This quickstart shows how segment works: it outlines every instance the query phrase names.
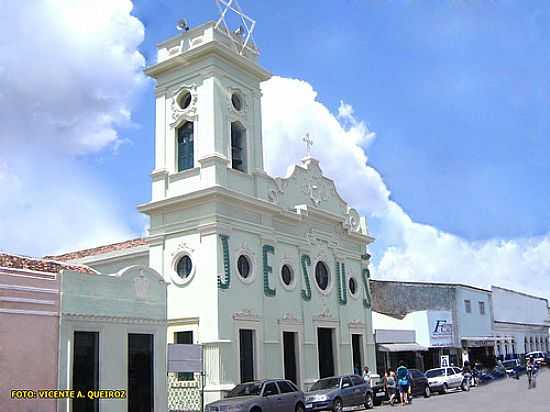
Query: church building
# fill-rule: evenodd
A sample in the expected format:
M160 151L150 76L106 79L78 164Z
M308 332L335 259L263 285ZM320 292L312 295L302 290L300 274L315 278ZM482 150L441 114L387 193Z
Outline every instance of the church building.
M375 370L375 352L372 327L367 245L374 240L368 233L366 220L338 194L335 183L323 174L318 160L308 154L283 177L270 177L264 169L264 158L261 111L261 83L270 78L270 73L258 64L259 52L250 37L211 21L158 44L157 62L145 70L156 82L155 168L152 172L152 200L138 208L151 219L147 238L87 252L72 260L103 270L115 271L131 264L147 265L162 275L167 282L168 342L202 344L205 376L205 403L218 399L240 382L269 377L285 377L304 389L320 377L354 372L366 365Z

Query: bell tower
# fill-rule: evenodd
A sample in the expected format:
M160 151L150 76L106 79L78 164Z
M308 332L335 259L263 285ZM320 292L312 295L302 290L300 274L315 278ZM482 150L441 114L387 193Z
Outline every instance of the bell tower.
M251 27L242 16L243 26L234 31L230 31L225 21L225 9L217 22L210 22L189 30L185 24L181 25L182 33L158 45L157 63L146 69L146 74L156 80L155 168L152 173L152 202L162 201L217 186L254 196L258 193L257 185L264 175L261 127L261 98L260 83L270 78L270 74L258 64L259 52L252 39L253 21Z

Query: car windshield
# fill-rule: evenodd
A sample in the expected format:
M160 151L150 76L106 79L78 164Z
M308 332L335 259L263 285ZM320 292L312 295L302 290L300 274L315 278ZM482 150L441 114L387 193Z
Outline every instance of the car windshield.
M444 369L433 369L435 370L430 370L426 372L426 377L428 378L432 378L442 376L444 376Z
M227 397L254 396L259 396L261 392L262 387L262 383L258 382L253 382L249 383L239 384L228 393Z
M340 379L338 378L327 378L325 379L321 379L314 383L310 389L310 391L313 391L329 389L334 389L339 388Z
M514 360L503 361L503 366L507 369L511 369L516 367L517 365L516 361Z

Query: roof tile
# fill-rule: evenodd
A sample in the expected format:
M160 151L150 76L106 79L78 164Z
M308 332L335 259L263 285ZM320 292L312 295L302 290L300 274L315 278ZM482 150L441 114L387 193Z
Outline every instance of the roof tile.
M146 243L145 239L141 238L134 239L116 243L83 250L75 251L59 255L51 256L45 256L44 259L53 259L57 261L70 261L84 258L90 256L94 256L121 250L129 249L140 246L145 245Z
M75 265L48 259L44 259L22 256L0 252L0 268L28 270L52 273L58 273L62 270L69 270L84 273L96 274L96 272L92 269L83 265Z

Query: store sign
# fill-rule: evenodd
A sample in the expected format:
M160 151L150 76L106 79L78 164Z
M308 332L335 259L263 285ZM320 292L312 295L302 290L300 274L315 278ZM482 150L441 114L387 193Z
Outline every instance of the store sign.
M441 347L453 346L454 342L453 335L453 330L452 315L450 311L428 311L428 319L430 331L430 346Z
M440 367L449 367L450 365L450 359L449 355L442 355L444 356L440 356Z

